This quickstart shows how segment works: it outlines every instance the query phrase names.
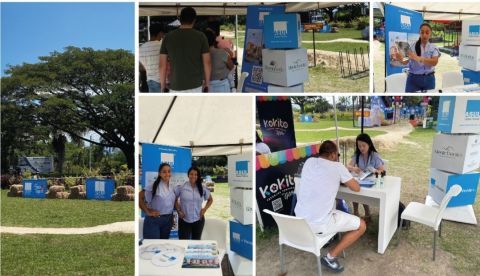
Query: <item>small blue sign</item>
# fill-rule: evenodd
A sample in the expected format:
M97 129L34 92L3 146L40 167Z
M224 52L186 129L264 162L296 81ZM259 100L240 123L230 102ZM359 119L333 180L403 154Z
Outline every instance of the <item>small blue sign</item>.
M462 71L464 82L465 85L472 84L479 84L480 82L480 71L476 71L465 69L462 70Z
M272 14L265 16L264 21L263 35L265 48L278 49L295 49L301 47L301 31L300 14L289 13L287 14Z
M469 36L472 37L479 37L480 35L480 25L470 25L469 28Z
M241 176L243 175L248 176L248 160L243 160L241 161L236 161L235 167L236 173L237 176Z
M456 96L441 96L440 98L437 117L437 131L443 132L446 133L450 133L452 129L453 120L455 105Z
M230 249L240 255L248 259L253 260L253 242L252 244L253 230L252 225L244 225L236 220L229 220L230 230Z
M86 195L87 199L92 200L90 199L101 200L111 200L112 194L114 193L115 187L115 181L112 179L107 179L103 180L94 178L90 178L86 180Z
M48 190L48 186L47 181L46 179L25 179L22 181L23 187L23 197L26 198L45 198Z

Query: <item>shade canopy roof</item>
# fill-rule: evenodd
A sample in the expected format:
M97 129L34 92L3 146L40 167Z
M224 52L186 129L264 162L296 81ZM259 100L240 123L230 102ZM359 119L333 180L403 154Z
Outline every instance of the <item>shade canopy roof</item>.
M253 103L251 97L229 95L225 96L217 96L204 95L200 96L181 97L169 96L142 96L139 100L139 143L153 143L174 146L191 147L193 156L205 156L238 154L252 151L253 136L252 121Z
M142 2L139 6L139 16L178 16L182 8L188 6L194 7L198 15L204 16L213 15L246 15L248 6L253 5L259 5L261 2L205 2L207 3L197 2L167 3L162 2ZM339 6L343 4L347 4L350 2L309 2L295 3L291 2L287 3L279 3L281 2L274 3L268 2L270 3L261 3L264 5L286 5L286 12L303 12L323 8Z
M393 2L392 4L396 6L404 8L418 11L423 13L424 20L455 20L480 19L480 5L476 2L452 2L448 3L444 2L423 2L419 3L415 2ZM381 11L383 15L383 3L381 3L380 11Z

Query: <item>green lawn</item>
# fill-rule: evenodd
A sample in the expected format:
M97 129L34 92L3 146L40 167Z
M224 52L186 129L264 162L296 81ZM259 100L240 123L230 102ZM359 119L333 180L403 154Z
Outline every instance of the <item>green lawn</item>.
M119 275L133 275L135 262L134 253L134 234L109 234L71 235L24 235L2 234L1 239L1 275Z
M230 211L230 186L226 183L215 183L214 193L212 193L213 203L207 212L206 215L207 218L215 218L223 220L228 220L232 218Z
M368 43L346 42L336 42L334 43L316 43L316 50L328 51L335 52L340 52L340 51L344 52L349 51L351 55L352 54L355 48L358 54L360 52L360 48L363 48L363 53L366 54L368 53ZM303 42L302 44L302 48L311 49L313 49L313 43L309 43Z
M345 38L358 39L362 39L360 30L350 29L340 29L339 33L315 33L315 41L324 41ZM338 52L341 50L353 50L353 48L357 48L363 47L365 52L368 45L367 43L355 43L342 42L338 43L320 43L316 44L316 49L327 51L331 51ZM312 35L311 31L307 33L302 33L302 41L313 41ZM239 31L239 47L242 48L244 47L245 33ZM309 49L313 49L313 43L302 43L302 47ZM236 39L232 38L233 43L235 44L235 40Z
M347 78L341 78L339 70L331 68L327 68L317 65L317 67L313 67L309 68L309 80L304 83L304 91L307 92L368 92L369 88L369 76L354 80Z
M362 39L361 30L357 30L354 28L340 28L338 33L320 33L316 32L315 35L315 40L318 41L324 41L337 39L344 38L358 39ZM306 32L302 33L302 41L312 41L313 39L311 30L310 32Z
M408 231L403 231L400 241L398 236L394 236L384 255L376 254L378 230L378 208L372 206L372 221L367 227L367 232L351 248L347 249L347 258L340 260L347 270L353 268L362 269L356 273L364 273L367 269L371 274L380 275L387 271L395 271L395 275L419 274L424 275L477 275L480 270L480 258L476 257L480 254L480 235L479 226L446 221L443 222L441 238L437 239L437 262L432 262L432 232L430 228L421 224L412 222L411 227ZM435 129L416 129L404 139L406 143L400 143L392 148L377 148L383 158L389 161L387 170L387 174L401 177L402 181L401 194L401 201L406 205L411 202L419 202L423 203L428 192L429 176L433 138L436 133ZM270 255L267 259L258 254L257 265L275 274L278 270L278 233L274 230L263 233L257 232L257 253L266 252ZM287 248L287 258L291 258L288 264L289 271L302 270L306 258L308 263L315 263L314 257L309 253L304 253L296 250L294 255ZM480 220L480 193L477 193L477 204L473 205L477 220ZM359 208L362 216L364 208ZM313 264L310 271L315 271ZM276 246L275 251L270 248Z
M86 227L100 225L122 221L134 221L134 201L123 202L88 200L54 199L33 199L27 198L7 197L7 190L1 190L1 208L2 212L1 221L2 226L46 227Z
M325 140L330 139L336 139L336 134L335 130L329 130L327 131L295 131L296 142L300 142L305 143ZM358 130L339 130L339 137L354 136L354 137L360 134L360 129ZM383 131L365 129L364 132L370 135L370 137L373 137L387 133Z
M335 125L335 123L333 119L329 120L322 120L315 122L310 123L300 122L295 122L295 128L296 130L305 129L323 129L336 126ZM338 126L340 127L349 128L353 128L353 125L351 120L338 120Z

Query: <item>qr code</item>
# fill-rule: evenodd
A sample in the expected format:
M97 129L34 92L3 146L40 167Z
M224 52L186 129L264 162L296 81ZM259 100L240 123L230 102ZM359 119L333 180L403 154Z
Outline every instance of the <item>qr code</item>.
M278 210L283 208L282 198L281 197L272 201L272 207L274 212L276 212Z
M251 81L252 83L261 84L263 81L263 74L262 67L257 66L253 66L252 71Z

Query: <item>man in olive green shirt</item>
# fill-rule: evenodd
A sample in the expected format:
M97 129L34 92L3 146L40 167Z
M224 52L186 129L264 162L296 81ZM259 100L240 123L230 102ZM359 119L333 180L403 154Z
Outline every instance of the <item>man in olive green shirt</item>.
M202 86L204 92L208 92L208 85L210 81L211 69L211 61L208 42L206 36L201 32L193 29L197 12L191 7L186 7L181 10L180 19L181 26L178 29L168 33L164 38L160 52L160 74L161 90L165 92L166 86L166 76L167 58L171 65L170 76L170 92L202 92Z

